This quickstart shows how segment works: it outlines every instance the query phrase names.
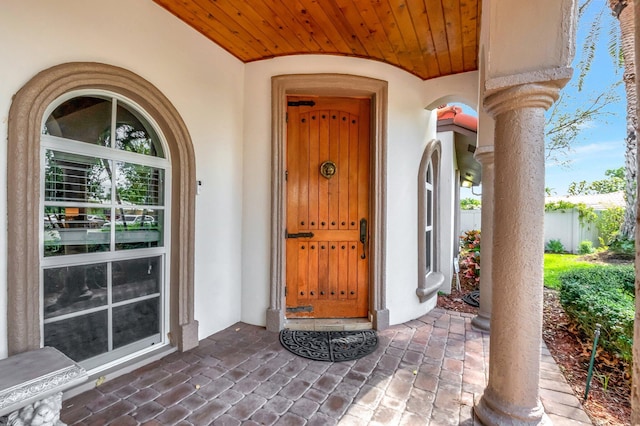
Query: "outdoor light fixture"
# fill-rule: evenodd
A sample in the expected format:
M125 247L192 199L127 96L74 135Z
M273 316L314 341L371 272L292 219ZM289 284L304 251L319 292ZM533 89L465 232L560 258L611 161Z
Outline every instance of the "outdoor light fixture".
M461 184L461 186L467 188L471 188L472 186L472 181L467 180L463 180Z

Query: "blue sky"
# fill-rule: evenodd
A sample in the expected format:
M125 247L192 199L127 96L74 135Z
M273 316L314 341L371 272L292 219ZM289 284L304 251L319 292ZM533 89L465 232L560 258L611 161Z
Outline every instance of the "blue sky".
M567 168L547 163L545 185L558 195L565 195L570 183L584 180L588 182L605 178L604 171L624 166L624 138L626 133L624 88L620 84L616 90L620 99L607 109L611 114L601 120L587 123L575 142L570 154L571 162ZM600 93L614 83L622 79L622 69L616 69L607 48L610 24L618 25L614 18L606 10L602 20L602 29L593 64L582 91L578 92L574 84L576 75L564 90L576 100L576 104L585 103L595 94ZM593 16L602 6L601 2L593 2L578 26L576 57L574 61L574 69L582 57L582 47Z
M583 130L574 142L568 156L570 163L566 166L561 166L548 161L546 165L545 187L552 189L552 195L566 195L569 185L573 182L601 180L605 178L605 171L624 166L624 139L626 131L624 87L620 84L616 90L619 100L606 109L610 114L602 120L584 123ZM622 79L622 69L616 69L607 48L610 24L618 24L606 9L601 21L602 29L591 70L587 76L582 91L578 91L575 84L577 72L574 72L574 79L562 90L570 95L576 106L586 103L593 97ZM584 41L594 16L603 7L603 2L595 1L591 5L578 25L576 54L573 65L575 69L582 56ZM481 192L481 187L472 191L461 187L461 198L473 197Z

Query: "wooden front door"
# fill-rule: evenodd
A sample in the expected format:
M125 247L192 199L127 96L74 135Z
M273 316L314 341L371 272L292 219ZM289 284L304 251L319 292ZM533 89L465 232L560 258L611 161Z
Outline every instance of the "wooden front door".
M287 112L287 190L286 231L286 297L287 317L338 318L349 318L367 317L369 297L369 193L370 99L289 96Z

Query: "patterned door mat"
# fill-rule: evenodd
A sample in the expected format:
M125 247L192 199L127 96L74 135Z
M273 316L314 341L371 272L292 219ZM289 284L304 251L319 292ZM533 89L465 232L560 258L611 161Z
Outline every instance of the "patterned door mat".
M377 333L373 330L343 331L305 331L284 329L280 333L280 342L289 351L299 356L313 360L333 362L345 361L357 359L372 353L376 349L378 342Z

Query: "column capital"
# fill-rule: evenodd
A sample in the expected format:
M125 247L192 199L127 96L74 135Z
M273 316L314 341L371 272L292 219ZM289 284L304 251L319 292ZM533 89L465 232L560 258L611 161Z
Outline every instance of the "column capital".
M573 72L572 68L556 68L547 70L542 70L520 74L501 77L485 81L485 87L484 106L487 112L494 118L506 111L524 108L539 108L548 109L559 96L559 90L569 81Z
M482 165L493 164L494 160L494 148L493 144L488 146L481 146L476 149L474 156Z

